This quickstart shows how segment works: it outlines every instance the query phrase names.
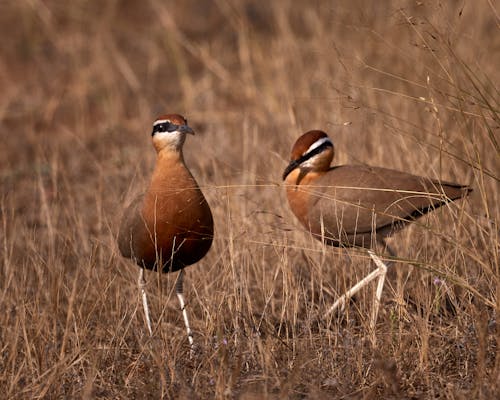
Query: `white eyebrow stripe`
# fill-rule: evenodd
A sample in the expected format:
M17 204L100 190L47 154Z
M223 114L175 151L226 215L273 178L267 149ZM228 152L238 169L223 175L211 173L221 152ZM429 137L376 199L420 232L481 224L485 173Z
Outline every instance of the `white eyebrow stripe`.
M312 144L303 154L304 155L315 149L325 143L330 143L333 147L333 142L327 137L323 137Z
M170 122L169 120L165 119L161 120L156 120L153 124L153 126L155 126L163 123Z

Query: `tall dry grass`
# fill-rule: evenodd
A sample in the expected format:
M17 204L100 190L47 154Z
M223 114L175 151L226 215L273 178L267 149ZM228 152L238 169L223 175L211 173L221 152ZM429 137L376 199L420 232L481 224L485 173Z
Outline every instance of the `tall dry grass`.
M167 1L22 1L0 3L0 117L1 151L0 386L4 398L432 398L491 398L499 394L500 363L496 315L499 305L499 115L498 73L500 40L498 11L492 2L373 2L357 0L338 2ZM377 327L377 348L366 342L373 290L364 290L341 316L321 317L337 296L372 268L363 252L325 248L304 231L288 209L280 178L295 138L312 128L327 130L336 144L336 163L368 163L473 185L471 197L433 213L391 239L400 261L391 273ZM124 205L147 183L155 158L148 133L156 114L176 111L185 115L198 133L185 144L185 160L203 189L215 216L216 235L212 250L201 262L187 270L186 290L199 353L190 360L182 321L173 291L174 275L147 274L155 336L148 338L136 287L137 268L117 254L115 235Z

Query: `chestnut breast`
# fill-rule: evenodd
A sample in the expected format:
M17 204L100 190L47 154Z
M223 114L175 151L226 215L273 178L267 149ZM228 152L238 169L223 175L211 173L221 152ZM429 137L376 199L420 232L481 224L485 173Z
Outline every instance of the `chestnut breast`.
M126 212L132 214L126 217L118 240L123 256L135 258L138 264L148 269L156 269L161 262L162 272L169 272L179 270L200 260L210 249L213 238L213 221L211 212L208 204L192 175L186 167L181 157L175 153L160 154L147 192L133 203Z

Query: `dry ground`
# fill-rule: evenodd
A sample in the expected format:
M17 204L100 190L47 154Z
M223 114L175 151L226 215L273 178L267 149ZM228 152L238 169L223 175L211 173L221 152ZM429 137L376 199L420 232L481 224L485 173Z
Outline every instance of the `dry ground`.
M499 330L495 316L499 306L499 92L500 42L498 4L490 0L466 1L235 1L22 0L0 2L0 206L0 386L3 398L352 398L492 398L500 392ZM345 316L321 317L328 307L347 286L373 268L361 251L324 248L300 227L289 211L280 178L294 140L304 131L315 128L329 131L336 145L336 163L368 163L473 185L471 197L438 211L391 239L401 259L390 276L377 328L377 348L368 343L367 318L371 310L373 287L363 291L350 305ZM150 142L151 123L159 112L182 112L198 133L185 144L185 159L211 204L216 223L216 238L207 257L187 270L186 290L199 351L191 360L173 287L175 276L147 273L155 335L147 337L136 286L137 268L119 256L114 240L123 207L146 183L156 158Z

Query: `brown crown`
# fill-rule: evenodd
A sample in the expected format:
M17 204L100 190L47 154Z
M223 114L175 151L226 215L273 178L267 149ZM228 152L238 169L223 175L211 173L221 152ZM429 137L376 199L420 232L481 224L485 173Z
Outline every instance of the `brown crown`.
M298 138L294 145L292 149L291 156L291 161L296 160L300 158L307 150L313 143L320 139L329 136L325 132L318 130L313 130L307 132Z

